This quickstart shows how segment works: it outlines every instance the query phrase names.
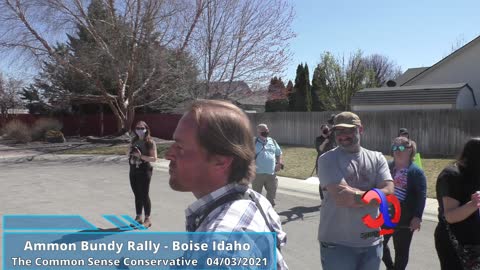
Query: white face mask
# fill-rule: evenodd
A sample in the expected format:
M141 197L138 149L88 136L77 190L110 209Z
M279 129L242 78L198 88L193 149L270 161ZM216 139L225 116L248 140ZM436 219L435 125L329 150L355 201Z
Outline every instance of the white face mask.
M144 137L146 133L146 129L140 130L142 129L136 129L135 131L138 136L142 138Z

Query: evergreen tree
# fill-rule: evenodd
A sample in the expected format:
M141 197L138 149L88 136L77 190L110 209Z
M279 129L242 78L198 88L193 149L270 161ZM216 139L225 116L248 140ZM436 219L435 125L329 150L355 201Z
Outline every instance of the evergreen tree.
M293 87L293 84L291 80L289 80L287 86L287 90L288 106L288 110L292 112L295 111L295 104L296 96L295 87Z
M308 69L308 65L303 66L301 63L297 68L297 75L295 81L294 91L295 93L295 102L294 111L311 111L311 96Z
M326 109L325 108L321 99L321 86L322 88L320 65L317 65L314 70L312 80L312 85L311 89L312 97L312 111L323 111Z
M303 78L305 81L305 97L306 105L305 103L306 109L305 107L306 111L312 111L312 96L311 87L309 79L309 71L308 66L309 65L305 64L304 71L304 78Z

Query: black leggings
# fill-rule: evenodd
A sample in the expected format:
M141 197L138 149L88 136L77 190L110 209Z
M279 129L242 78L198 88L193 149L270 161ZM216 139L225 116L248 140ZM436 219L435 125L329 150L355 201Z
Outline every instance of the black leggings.
M387 269L403 270L406 269L409 259L409 253L411 242L413 236L413 232L408 228L397 228L393 234L385 235L383 245L383 255L382 259ZM399 221L398 226L406 227L410 225L411 220L413 216L410 209L405 206L405 204L401 203L401 217ZM393 244L395 252L395 257L393 262L388 243L391 238L393 238Z
M136 166L130 166L129 179L130 177L130 184L135 197L135 207L137 216L142 216L142 210L144 210L146 216L150 216L151 210L151 203L149 195L149 191L152 174L153 168L148 164L141 164L138 169Z
M454 247L451 242L447 231L445 225L439 222L435 230L434 236L435 240L435 246L437 253L440 262L441 270L460 270L464 268L461 263Z

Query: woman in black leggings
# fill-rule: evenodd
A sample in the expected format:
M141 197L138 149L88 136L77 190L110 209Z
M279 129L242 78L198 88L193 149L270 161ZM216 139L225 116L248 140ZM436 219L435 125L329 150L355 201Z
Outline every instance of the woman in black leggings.
M156 146L150 135L150 130L147 124L143 121L139 121L136 125L134 134L129 150L129 158L130 170L129 174L131 187L135 197L136 221L148 228L152 225L150 218L151 208L151 202L149 196L149 188L153 169L150 162L155 162L157 158L157 153ZM145 219L142 221L142 211L144 211Z

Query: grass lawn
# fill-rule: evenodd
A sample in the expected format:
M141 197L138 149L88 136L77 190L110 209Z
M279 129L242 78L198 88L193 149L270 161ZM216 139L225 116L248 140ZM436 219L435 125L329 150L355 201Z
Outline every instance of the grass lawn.
M291 146L282 146L283 156L284 156L285 170L280 171L278 175L282 176L303 179L310 177L315 164L316 152L314 148ZM427 197L432 198L436 197L435 186L437 177L442 170L449 164L453 162L453 159L428 159L422 158L422 164L427 180ZM387 160L391 160L392 156L386 156Z
M314 148L301 147L295 146L282 146L285 166L285 169L279 172L280 176L290 177L294 178L303 179L310 177L315 164L316 152ZM427 179L427 197L431 198L435 198L435 185L437 177L441 170L453 161L452 159L427 159L423 158L422 163ZM62 152L64 154L92 154L115 155L124 155L128 145L115 145L117 146L105 147L99 147L84 149L74 149ZM164 158L166 152L171 144L157 144L157 153L159 158ZM387 160L391 160L391 156L386 156Z

